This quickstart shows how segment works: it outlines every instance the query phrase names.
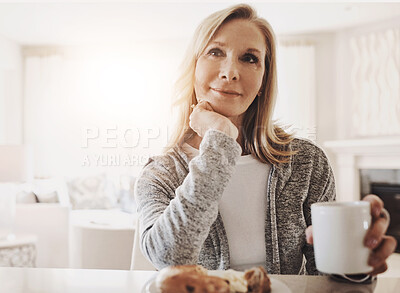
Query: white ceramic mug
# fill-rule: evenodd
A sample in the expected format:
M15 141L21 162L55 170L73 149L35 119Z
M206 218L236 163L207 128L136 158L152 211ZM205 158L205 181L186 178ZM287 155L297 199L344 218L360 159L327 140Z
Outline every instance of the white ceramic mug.
M357 201L355 202L332 202L316 203L311 206L315 259L317 269L321 272L331 274L357 274L370 272L373 268L367 264L370 251L364 244L365 235L371 224L371 218L370 203L366 201ZM384 215L389 221L389 214L384 209Z

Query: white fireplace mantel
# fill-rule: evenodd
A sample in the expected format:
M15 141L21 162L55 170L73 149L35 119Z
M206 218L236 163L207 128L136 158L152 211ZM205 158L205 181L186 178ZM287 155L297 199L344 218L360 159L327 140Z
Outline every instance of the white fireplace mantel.
M394 137L392 138L380 138L366 139L346 140L328 141L324 143L324 147L335 155L335 164L337 200L342 201L351 201L360 199L360 186L359 169L400 169L400 138Z

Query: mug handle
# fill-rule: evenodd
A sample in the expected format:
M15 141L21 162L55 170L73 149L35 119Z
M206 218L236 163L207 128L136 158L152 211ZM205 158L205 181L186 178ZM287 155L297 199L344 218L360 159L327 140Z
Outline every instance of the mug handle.
M353 278L349 276L342 274L341 274L337 276L339 276L339 277L344 279L352 283L363 283L367 281L371 278L371 276L366 274L364 275L363 273L362 278Z

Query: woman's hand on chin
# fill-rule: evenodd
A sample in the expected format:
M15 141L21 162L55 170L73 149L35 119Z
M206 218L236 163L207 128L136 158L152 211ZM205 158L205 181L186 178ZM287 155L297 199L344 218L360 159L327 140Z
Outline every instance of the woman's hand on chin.
M238 130L236 126L226 117L218 113L216 113L208 102L202 100L195 106L190 116L190 120L189 125L200 137L203 137L206 131L210 129L215 129L223 132L230 136L236 140L238 136Z

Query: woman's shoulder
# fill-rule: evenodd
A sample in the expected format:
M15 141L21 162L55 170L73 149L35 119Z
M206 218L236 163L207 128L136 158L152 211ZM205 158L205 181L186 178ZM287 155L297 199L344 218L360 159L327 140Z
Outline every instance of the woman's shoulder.
M320 184L325 184L327 180L333 180L333 174L329 160L322 148L312 141L307 139L299 138L294 138L290 143L289 147L295 152L290 159L290 163L283 165L278 168L283 175L291 178L291 180L300 182L303 181L307 181L306 178L316 186Z
M314 142L308 139L302 138L294 138L290 143L289 148L297 153L293 157L294 161L301 163L305 161L313 161L324 162L327 164L329 164L327 156L323 149L318 145Z
M294 150L310 152L318 152L322 151L322 148L317 144L313 141L309 139L304 138L294 137L290 144L292 149Z

